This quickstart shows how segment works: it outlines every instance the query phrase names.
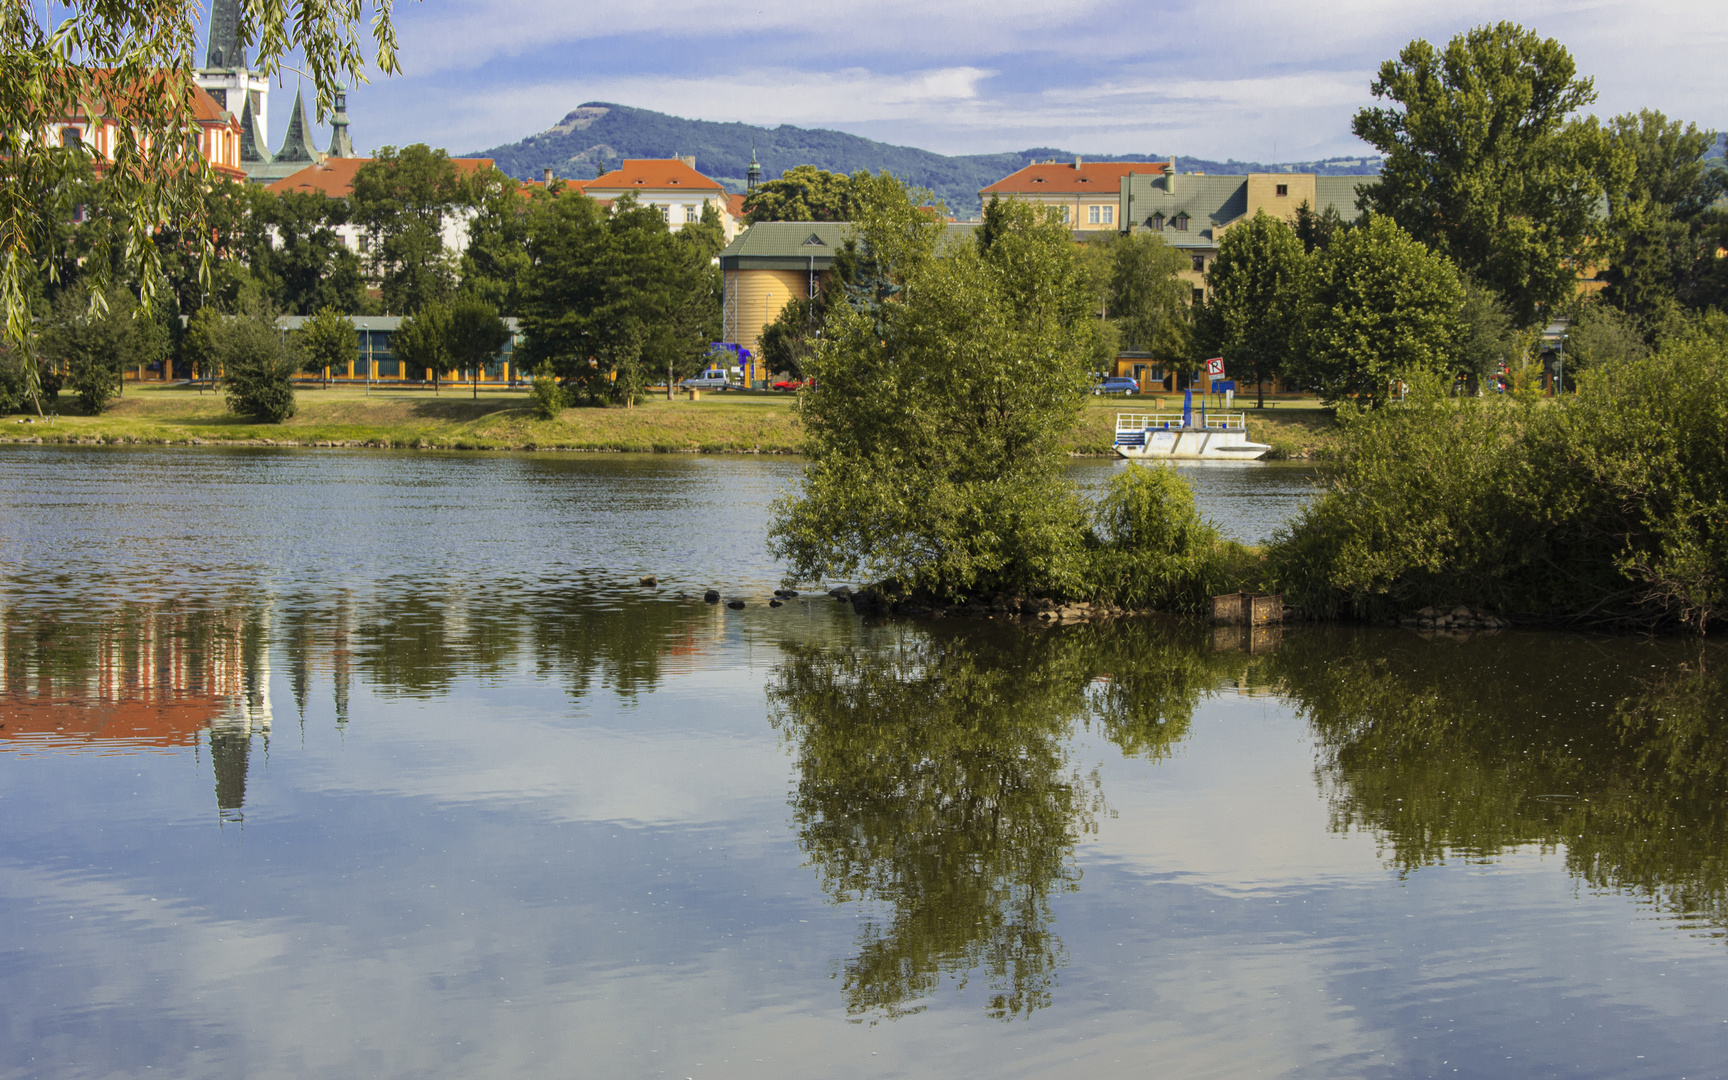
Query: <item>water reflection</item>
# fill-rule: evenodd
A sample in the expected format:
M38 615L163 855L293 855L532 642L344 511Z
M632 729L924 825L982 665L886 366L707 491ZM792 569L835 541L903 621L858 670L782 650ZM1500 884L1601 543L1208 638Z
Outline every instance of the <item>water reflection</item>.
M963 986L976 971L988 984L987 1012L1000 1020L1025 1015L1050 1004L1065 950L1053 928L1052 898L1079 885L1075 846L1106 806L1096 774L1083 774L1069 748L1077 724L1096 724L1127 754L1159 758L1186 734L1194 707L1238 660L1205 647L1200 630L1179 623L1142 622L1029 631L946 625L878 627L847 647L789 644L769 683L770 717L795 754L796 782L792 805L800 845L832 901L867 906L853 955L840 963L841 988L850 1017L893 1016L919 1011L947 975Z
M1194 714L1211 695L1251 691L1290 704L1309 725L1334 832L1370 832L1402 875L1454 859L1489 861L1526 847L1561 853L1572 876L1592 889L1623 891L1700 931L1728 930L1728 671L1718 647L1536 634L1437 642L1398 632L1300 629L1256 637L1165 619L1048 628L948 622L866 625L828 601L734 614L690 598L621 593L594 582L455 581L397 577L362 588L234 592L195 603L133 603L94 613L37 601L0 610L0 749L20 753L210 753L217 815L238 822L284 706L271 700L272 681L287 688L299 717L327 686L336 726L347 727L357 692L418 700L450 696L465 680L505 687L549 683L575 703L605 691L626 704L718 658L742 637L765 649L767 715L792 763L789 825L824 897L861 915L847 951L831 958L846 1015L861 1022L924 1011L945 986L983 985L990 1017L1022 1019L1054 1003L1068 952L1055 925L1061 897L1082 888L1079 846L1108 812L1109 790L1075 747L1102 739L1117 755L1159 764L1190 737Z
M1530 634L1454 642L1424 641L1407 634L1337 632L1296 634L1265 666L1310 722L1319 742L1319 776L1329 794L1335 830L1367 829L1388 843L1391 864L1406 873L1453 858L1488 861L1522 845L1563 851L1567 870L1590 887L1626 891L1664 911L1719 934L1728 923L1728 663L1720 648L1687 643Z

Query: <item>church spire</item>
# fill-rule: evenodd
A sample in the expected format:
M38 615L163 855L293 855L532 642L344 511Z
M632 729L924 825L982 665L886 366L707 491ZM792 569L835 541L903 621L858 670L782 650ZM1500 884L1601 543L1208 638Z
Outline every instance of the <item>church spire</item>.
M752 139L752 154L747 173L747 187L746 194L752 193L760 182L762 173L761 168L757 160L755 144Z
M241 127L240 160L244 163L268 164L272 159L267 146L258 135L256 120L248 94L240 119Z
M332 134L326 157L335 158L353 158L358 156L355 152L348 133L349 120L346 111L346 91L338 91L334 98L334 113L331 119Z
M209 35L206 60L206 69L238 69L247 67L245 51L238 39L239 14L240 0L212 0Z
M301 91L297 90L296 97L289 119L282 147L275 155L275 161L314 163L319 160L309 140L310 125L307 120Z

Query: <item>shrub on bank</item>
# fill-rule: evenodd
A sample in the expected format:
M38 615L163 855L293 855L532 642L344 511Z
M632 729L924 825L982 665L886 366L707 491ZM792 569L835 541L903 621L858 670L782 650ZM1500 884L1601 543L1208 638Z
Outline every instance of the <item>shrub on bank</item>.
M224 389L231 411L269 423L280 423L293 416L297 408L292 381L301 366L285 344L273 323L261 317L248 315L234 318L224 323L215 345L223 374Z
M1245 550L1224 540L1218 529L1200 516L1190 484L1173 470L1155 465L1132 465L1113 476L1104 494L1091 508L1091 524L1086 536L1089 582L1096 597L1126 609L1195 612L1204 610L1209 596L1240 585L1233 580L1231 563L1242 561Z
M1290 602L1314 615L1378 619L1424 606L1469 605L1542 622L1705 628L1728 611L1728 373L1724 335L1701 332L1648 357L1607 362L1581 376L1579 393L1556 401L1537 398L1448 399L1436 380L1415 379L1409 402L1372 411L1340 410L1342 450L1325 464L1326 491L1273 541L1269 570Z
M542 363L536 373L531 385L530 396L535 414L542 420L551 420L557 418L562 409L568 405L568 394L552 373L548 365Z

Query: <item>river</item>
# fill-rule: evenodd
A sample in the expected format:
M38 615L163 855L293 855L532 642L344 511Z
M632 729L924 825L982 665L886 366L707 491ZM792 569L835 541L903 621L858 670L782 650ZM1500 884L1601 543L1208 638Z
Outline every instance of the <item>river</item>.
M0 1077L1100 1077L1722 1076L1728 1069L1728 659L1709 642L1518 631L1454 638L1367 628L1292 628L1255 642L1172 618L1041 629L962 621L867 623L822 594L767 606L779 573L764 549L768 507L799 464L757 458L34 447L0 454ZM1204 509L1238 540L1261 543L1309 494L1313 475L1298 467L1190 468ZM700 602L709 586L748 603L738 611ZM1123 465L1076 464L1087 486Z

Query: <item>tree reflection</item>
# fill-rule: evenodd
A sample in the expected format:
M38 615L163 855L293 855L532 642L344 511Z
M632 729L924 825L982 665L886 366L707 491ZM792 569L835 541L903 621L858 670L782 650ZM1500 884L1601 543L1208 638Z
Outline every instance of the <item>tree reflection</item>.
M894 1017L917 1011L947 975L964 986L976 971L988 982L988 1014L1005 1020L1049 1005L1064 951L1053 929L1052 898L1079 885L1074 845L1093 828L1104 801L1095 776L1082 776L1069 747L1077 724L1094 722L1126 752L1159 757L1186 733L1193 706L1239 659L1209 652L1196 631L1143 621L1045 631L902 625L869 631L853 646L789 645L769 684L770 718L796 752L797 783L792 806L802 848L834 902L861 902L881 910L863 923L855 955L841 963L842 992L849 1015Z
M1335 829L1367 829L1390 842L1392 863L1404 873L1452 857L1486 859L1523 844L1564 851L1568 870L1593 887L1628 891L1675 915L1728 927L1728 829L1723 800L1728 783L1728 655L1700 645L1542 635L1484 638L1462 643L1428 642L1403 634L1311 633L1292 640L1271 663L1317 734Z

